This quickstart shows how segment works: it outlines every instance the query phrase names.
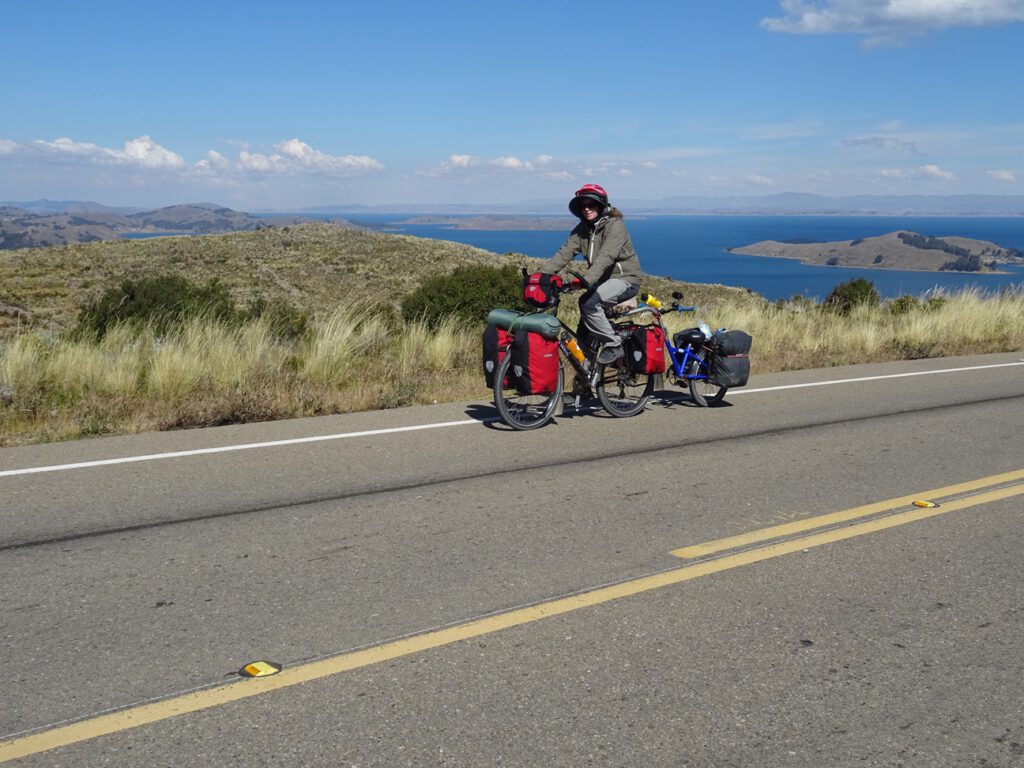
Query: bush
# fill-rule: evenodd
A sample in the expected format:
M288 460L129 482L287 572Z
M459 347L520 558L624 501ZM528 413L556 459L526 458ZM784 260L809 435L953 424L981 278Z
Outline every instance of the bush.
M917 297L910 295L903 295L889 302L888 307L891 314L896 315L905 315L918 310L922 309L922 303Z
M455 317L471 323L482 323L491 309L498 307L522 307L522 278L520 269L514 265L488 267L473 266L459 268L448 274L435 276L426 280L402 302L402 315L408 321L421 320L431 327L435 327L446 317Z
M250 304L243 317L244 320L263 318L267 321L273 334L281 338L297 338L304 335L309 327L309 315L282 299L274 299L268 300L260 296Z
M83 306L79 315L76 333L92 334L101 339L110 327L119 323L140 325L148 322L159 335L191 318L202 315L218 320L228 321L237 319L238 314L233 300L225 286L215 279L200 287L182 277L174 275L162 275L135 280L125 280Z
M865 304L871 306L878 306L880 302L880 297L872 282L863 278L856 278L849 281L836 285L823 302L823 308L843 315L848 314L857 306Z

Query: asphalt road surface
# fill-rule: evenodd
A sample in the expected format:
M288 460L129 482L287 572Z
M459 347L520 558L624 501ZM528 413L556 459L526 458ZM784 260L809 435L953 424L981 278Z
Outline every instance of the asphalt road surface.
M0 761L19 766L346 766L1021 766L1024 756L1024 354L1007 354L796 372L755 378L718 408L699 409L680 391L668 391L632 420L571 411L535 433L510 432L483 402L0 450ZM259 659L282 665L279 674L243 679L238 670Z

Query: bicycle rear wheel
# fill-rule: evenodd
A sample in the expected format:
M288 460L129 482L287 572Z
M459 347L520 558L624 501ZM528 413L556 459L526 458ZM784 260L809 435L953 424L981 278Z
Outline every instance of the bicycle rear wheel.
M560 400L564 385L564 371L559 367L555 392L548 394L523 394L516 389L514 377L510 377L511 355L506 353L496 372L494 382L494 403L503 421L515 430L528 430L540 427L552 419Z
M631 372L624 367L599 365L596 392L603 408L611 415L617 417L627 417L635 415L644 409L652 393L655 379L653 375Z
M719 403L725 395L727 388L711 383L707 378L708 369L703 360L699 358L690 361L687 367L686 373L688 377L693 376L702 378L688 378L688 385L691 396L698 405L705 407Z

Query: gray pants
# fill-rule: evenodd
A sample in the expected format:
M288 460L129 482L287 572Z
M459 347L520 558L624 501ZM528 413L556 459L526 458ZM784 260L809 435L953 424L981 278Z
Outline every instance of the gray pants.
M622 342L615 334L605 313L603 307L611 307L636 295L640 288L622 279L613 277L603 282L582 296L579 303L582 322L594 341L617 347Z

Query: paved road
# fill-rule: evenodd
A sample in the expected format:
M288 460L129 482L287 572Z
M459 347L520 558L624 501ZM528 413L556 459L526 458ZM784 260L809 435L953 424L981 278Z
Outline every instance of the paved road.
M629 421L573 413L534 433L513 433L494 423L487 404L466 404L0 450L0 633L5 668L0 683L0 760L35 766L286 765L445 766L1010 766L1024 764L1024 593L1019 553L1024 550L1024 364L1019 353L769 375L728 396L729 406L699 410L678 394ZM283 663L280 675L240 681L236 670L257 658ZM918 497L941 505L930 509L909 504Z

